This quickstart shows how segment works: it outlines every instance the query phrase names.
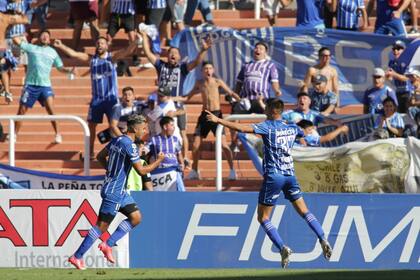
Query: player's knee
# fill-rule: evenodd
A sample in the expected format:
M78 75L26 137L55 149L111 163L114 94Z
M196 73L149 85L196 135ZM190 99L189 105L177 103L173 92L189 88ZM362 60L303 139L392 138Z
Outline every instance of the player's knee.
M264 221L269 220L269 217L265 215L261 214L257 215L257 220L261 225Z
M140 212L138 211L132 214L134 215L131 215L130 220L131 225L134 227L141 223L142 217Z

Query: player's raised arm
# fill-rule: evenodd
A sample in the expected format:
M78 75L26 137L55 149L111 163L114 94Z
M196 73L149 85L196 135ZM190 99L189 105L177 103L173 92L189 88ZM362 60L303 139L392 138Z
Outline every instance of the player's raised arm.
M205 112L209 115L207 115L207 120L215 123L220 124L231 129L241 132L248 133L254 133L254 128L250 125L245 125L238 123L229 121L219 118L210 112L211 111L206 110Z

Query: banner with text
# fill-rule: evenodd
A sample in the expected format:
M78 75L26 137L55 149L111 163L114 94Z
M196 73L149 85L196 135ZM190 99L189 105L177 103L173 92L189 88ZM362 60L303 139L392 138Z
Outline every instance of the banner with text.
M17 167L13 167L8 165L0 164L0 188L19 188L34 189L65 190L101 190L104 179L104 175L94 176L81 176L58 174L31 170ZM173 169L161 168L163 169L156 169L151 175L154 191L185 191L185 188L180 173Z
M284 28L280 27L245 30L238 30L228 28L200 27L196 28L190 28L178 33L171 42L171 45L179 48L184 61L191 61L198 55L201 45L201 39L211 36L213 45L205 58L214 63L216 75L223 79L233 90L240 69L244 62L252 60L253 47L255 43L262 40L269 44L268 56L276 63L280 76L279 80L283 94L282 97L283 101L291 103L296 101L296 94L298 90L298 83L304 79L307 69L317 63L318 57L317 51L322 47L328 47L331 51L331 65L337 69L339 78L340 90L340 105L344 105L361 103L363 99L363 94L366 89L372 86L372 75L375 67L387 68L392 45L397 38L393 37L368 33L344 31L329 29ZM187 78L184 84L183 94L186 95L192 88L195 82L200 76L201 71L198 66ZM407 42L407 38L398 38Z
M315 147L294 147L292 151L296 175L303 192L353 192L420 193L420 140L410 137L408 138L397 138L385 140L379 140L372 142L350 142L338 147L327 148ZM263 144L260 138L247 134L239 134L239 138L243 144L256 169L262 174L262 156Z
M130 268L279 268L281 255L261 228L256 218L258 193L254 192L180 193L173 192L151 193L135 193L134 198L141 208L144 218L142 224L130 233ZM311 211L319 220L333 249L330 261L324 259L317 237L288 201L280 198L273 209L272 222L277 228L284 241L294 252L291 256L290 268L365 269L420 269L420 194L325 194L305 194L305 200Z
M0 206L0 246L2 253L0 260L0 267L66 268L71 266L67 260L76 250L92 226L96 224L98 211L101 203L100 191L90 191L86 192L70 191L22 190L1 190ZM101 252L97 248L98 244L103 241L98 240L87 253L84 258L87 267L118 267L127 268L129 263L128 242L128 237L124 237L113 250L113 254L116 260L116 266L108 263ZM101 239L106 240L122 220L123 216L117 216L107 233L102 234Z

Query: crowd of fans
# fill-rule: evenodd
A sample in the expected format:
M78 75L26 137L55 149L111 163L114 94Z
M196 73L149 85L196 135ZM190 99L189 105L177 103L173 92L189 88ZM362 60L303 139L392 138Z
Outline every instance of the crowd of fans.
M181 30L192 23L194 12L198 9L202 14L206 24L215 25L208 0L187 1L183 0L102 0L68 0L70 7L68 24L74 27L72 45L68 47L58 39L52 39L46 22L49 0L0 0L1 21L6 38L0 44L2 92L8 103L13 102L9 84L11 72L18 64L24 65L26 72L25 84L20 99L18 114L25 114L38 100L49 114L54 114L53 91L51 87L50 73L52 66L74 78L74 68L65 68L57 50L72 58L89 63L92 86L92 96L87 119L92 136L97 135L96 129L106 115L109 122L109 129L97 133L101 143L106 143L112 137L121 136L126 132L127 118L133 114L141 114L148 118L150 137L137 144L149 162L153 162L161 151L166 156L159 167L177 167L181 173L184 168L190 168L188 179L200 179L198 166L201 144L211 130L214 134L217 126L207 120L207 110L222 118L220 93L223 92L232 104L232 114L264 113L265 105L271 100L270 89L275 93L275 98L280 98L282 93L275 64L267 58L268 45L264 42L259 42L254 46L253 59L244 63L238 76L235 88L231 89L215 74L217 70L210 61L203 61L213 42L209 39L201 41L201 50L196 58L188 63L182 62L179 49L170 46L164 59L159 49L168 45L171 39L172 27ZM387 131L387 137L401 137L408 134L415 135L420 116L420 71L403 66L397 59L406 46L403 41L396 41L392 48L392 57L388 69L375 68L372 78L372 88L366 89L364 100L364 113L376 116L375 128ZM323 46L318 52L319 62L308 69L297 96L296 108L283 113L284 120L298 124L306 134L297 144L307 146L317 146L349 131L348 127L333 117L339 105L339 78L336 70L331 64L331 50ZM297 26L321 28L330 26L331 18L336 16L336 28L355 31L366 28L369 24L367 19L372 5L376 4L377 16L374 32L395 35L406 35L402 13L408 8L412 14L412 33L417 31L415 0L400 0L395 8L386 0L367 1L367 10L364 1L328 0L321 1L307 0L297 0ZM147 59L157 72L157 91L144 100L137 99L133 87L124 87L120 98L117 80L117 61L131 56L134 65L139 65L138 48L143 51ZM197 94L201 95L202 111L194 132L192 160L188 158L187 116L185 103ZM236 173L233 167L233 158L239 144L236 134L231 131L231 146L223 135L223 149L230 168L229 179L236 180ZM267 0L263 2L270 24L274 24L279 6L286 7L292 0ZM95 53L91 55L80 51L81 29L89 27L95 46ZM182 92L183 83L188 74L195 68L201 68L202 79L198 80L190 93ZM128 45L121 49L111 51L113 39L120 28L128 35ZM31 35L30 22L36 15L40 31L34 44L27 42ZM320 136L315 129L321 122L337 126L333 132ZM56 123L52 122L55 133L54 143L62 143L62 138ZM91 155L84 155L94 159L95 138L91 137L90 147ZM107 27L106 37L100 36L99 28ZM385 84L386 80L394 82L395 90ZM146 28L138 30L137 24L144 21ZM155 36L161 37L161 44L156 45ZM16 134L20 128L19 122L16 126Z

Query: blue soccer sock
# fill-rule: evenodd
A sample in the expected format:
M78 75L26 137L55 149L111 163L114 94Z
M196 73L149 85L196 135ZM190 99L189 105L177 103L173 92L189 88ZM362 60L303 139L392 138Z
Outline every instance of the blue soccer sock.
M284 245L284 243L279 234L276 227L273 226L270 220L266 220L262 222L261 225L268 236L273 243L280 251L283 249Z
M128 219L126 219L122 221L114 232L107 241L108 246L112 247L115 246L116 242L119 240L126 234L134 228Z
M102 234L100 230L96 225L89 230L87 237L86 235L82 243L75 253L74 255L77 259L81 259L83 256L89 249L94 243L101 235Z
M317 219L311 212L307 212L307 213L303 215L303 217L308 224L311 229L315 232L318 237L318 238L320 241L324 239L325 239L325 235L321 225Z

